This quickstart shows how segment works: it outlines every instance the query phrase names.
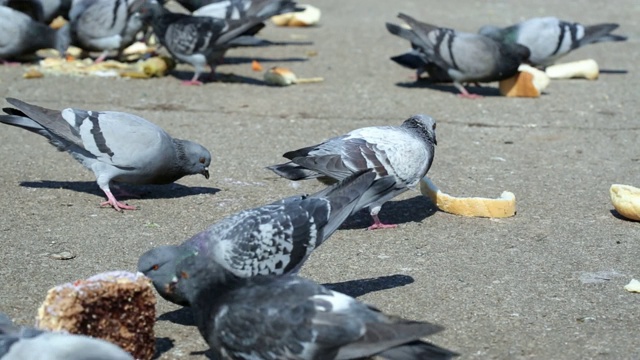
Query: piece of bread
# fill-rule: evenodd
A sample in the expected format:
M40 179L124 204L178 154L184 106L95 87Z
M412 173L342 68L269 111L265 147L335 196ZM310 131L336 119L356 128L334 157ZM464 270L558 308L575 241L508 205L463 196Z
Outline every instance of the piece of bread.
M317 25L319 22L321 15L321 11L317 8L311 5L306 4L297 6L305 9L302 11L296 12L292 12L274 16L271 19L274 24L278 26L303 27Z
M548 66L545 70L546 74L552 79L584 78L590 80L596 80L599 76L599 68L597 62L592 59L578 61Z
M44 302L39 309L36 324L38 328L55 331L66 331L73 334L80 334L102 339L120 346L135 358L145 360L153 358L155 350L155 342L154 327L156 315L155 308L156 299L149 279L140 273L136 274L122 271L115 271L96 275L88 279L65 284L50 289Z
M640 221L640 189L629 185L613 184L610 189L610 195L613 206L618 213L628 219Z
M500 93L504 96L509 97L539 97L544 89L548 86L550 79L545 72L542 71L525 64L522 64L518 69L519 71L516 75L510 78L500 81L499 84Z
M474 197L468 198L460 198L451 196L440 191L432 181L428 177L424 177L420 183L420 187L422 194L430 198L433 203L442 211L462 216L475 217L502 218L516 215L516 200L514 194L506 191L502 193L500 197L496 199Z

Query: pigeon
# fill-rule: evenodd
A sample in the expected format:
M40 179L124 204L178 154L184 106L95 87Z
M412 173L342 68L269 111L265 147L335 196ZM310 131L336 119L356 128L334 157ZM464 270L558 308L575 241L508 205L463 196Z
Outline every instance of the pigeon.
M134 360L131 355L116 345L106 341L82 335L78 335L56 332L51 332L30 328L20 328L14 325L6 315L0 313L0 360L9 360L39 359L56 360Z
M7 98L7 102L16 107L2 109L7 115L0 115L0 122L27 130L43 136L60 151L66 151L83 165L94 172L98 185L107 196L107 201L102 206L109 205L118 210L132 210L136 208L117 201L110 189L110 182L118 182L134 184L169 184L187 175L201 174L209 178L208 167L212 158L209 151L199 144L186 140L174 139L158 126L138 116L122 112L106 111L90 111L68 108L58 111L35 106L13 98Z
M612 41L626 41L627 37L610 33L620 26L614 23L607 23L588 26L577 23L573 23L561 20L555 17L532 18L520 23L504 28L492 26L483 26L478 33L487 36L500 42L511 44L521 44L529 48L531 52L529 60L531 64L538 66L545 66L553 64L556 60L566 55L573 50L586 45L594 43Z
M108 56L109 51L116 50L119 54L136 40L136 36L145 26L137 10L142 0L74 0L69 16L73 40L76 45L84 50L93 51L99 51L103 53L95 60L100 63Z
M73 0L38 0L41 2L43 9L43 22L50 23L54 19L59 16L68 19Z
M403 122L402 126L381 126L360 128L343 135L331 138L319 144L288 152L282 156L292 161L281 164L272 165L266 168L280 176L294 181L316 178L323 182L339 180L359 170L372 168L378 177L390 175L395 179L394 191L386 192L382 196L374 199L368 206L374 222L369 228L370 230L396 227L396 224L385 224L380 221L378 214L383 203L415 186L428 172L432 164L437 143L435 130L436 124L434 119L425 115L414 115Z
M226 3L224 2L229 3L236 0L176 0L177 2L190 12L194 12L200 8L204 7L211 4Z
M211 76L215 78L215 67L221 63L227 50L233 47L244 46L257 46L282 45L286 43L278 43L256 38L252 36L264 26L263 21L269 18L273 15L295 9L295 2L288 0L254 0L246 11L246 15L239 19L216 18L208 16L195 16L170 12L155 0L147 0L140 10L145 21L150 22L159 41L176 59L191 64L196 68L191 80L183 82L184 85L202 85L202 82L198 80L206 65L211 66Z
M460 32L446 28L440 28L433 25L418 21L407 15L401 13L397 16L406 22L411 28L407 29L394 24L388 23L386 25L389 32L410 41L414 49L418 49L424 56L425 61L436 65L452 79L454 85L460 92L459 96L467 98L478 98L478 94L471 94L463 87L462 82L489 82L502 80L513 76L517 73L519 65L529 58L530 53L527 47L517 44L502 43L482 35Z
M36 50L47 48L53 48L64 54L70 42L70 30L69 26L64 26L58 30L55 30L42 23L37 22L28 15L15 9L0 5L0 59L11 59L22 55L34 53Z
M35 20L42 23L49 24L52 20L58 16L68 17L68 13L71 6L72 0L0 0L0 5L10 7L16 10L23 12L31 17Z
M379 310L344 294L330 290L312 281L294 275L270 276L261 276L250 278L238 278L216 263L200 256L183 259L176 268L176 280L170 285L179 289L191 303L196 324L201 334L220 359L295 359L299 360L334 359L362 359L374 356L378 359L409 360L449 359L459 354L419 339L443 330L441 326L425 322L413 321L386 315Z
M358 172L341 182L312 195L293 196L265 205L239 212L223 219L178 246L162 246L150 250L141 256L138 263L138 270L150 278L160 295L167 300L183 306L189 305L182 294L168 291L167 288L174 276L176 264L186 258L197 255L206 257L222 266L237 277L250 277L258 275L293 273L298 271L314 249L319 246L334 233L349 215L360 209L358 205L369 200L364 196L379 196L378 192L393 191L394 180L390 177L382 178L374 188L372 184L376 175L370 170Z

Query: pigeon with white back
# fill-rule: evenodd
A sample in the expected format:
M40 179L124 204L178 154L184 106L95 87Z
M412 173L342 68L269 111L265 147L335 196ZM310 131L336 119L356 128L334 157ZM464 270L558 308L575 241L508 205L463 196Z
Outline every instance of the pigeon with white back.
M58 360L134 360L131 355L119 347L107 341L86 336L57 332L48 332L32 328L24 328L15 326L7 316L0 312L0 360L18 360L35 359Z
M499 42L482 35L460 32L451 29L439 27L419 21L405 14L401 13L397 16L409 25L410 30L395 24L387 23L386 25L389 32L410 41L415 52L416 48L423 55L425 63L433 63L451 78L455 87L460 91L459 97L475 98L480 96L468 92L462 84L466 82L490 82L502 80L514 76L517 72L520 64L526 62L530 54L529 49L523 45Z
M0 5L0 61L4 61L8 59L12 59L19 56L33 53L38 50L46 48L53 48L57 50L62 54L67 51L70 41L70 29L68 25L56 30L55 30L44 24L36 21L28 15L12 8Z
M485 35L503 43L524 45L530 49L531 53L529 60L533 65L544 66L551 65L558 59L578 48L593 43L613 41L626 41L627 37L610 33L620 26L614 23L606 23L588 26L561 20L555 17L539 17L530 19L508 27L502 28L491 26L484 26L479 30L479 34Z
M253 36L264 26L263 22L274 15L295 10L295 2L288 0L253 0L241 18L217 18L209 16L193 16L169 11L156 0L146 0L140 11L144 20L151 23L153 30L161 44L177 59L195 66L195 71L191 80L182 82L186 85L201 85L200 76L207 64L211 69L211 76L215 78L215 69L223 60L225 54L230 48L244 46L261 46L295 44L307 44L305 43L295 43L273 42L257 38Z
M219 264L237 277L249 277L260 275L294 273L298 271L312 252L334 233L347 217L361 208L363 203L368 203L370 196L376 197L393 190L394 181L390 176L379 180L374 188L372 185L376 176L371 170L359 172L334 185L314 194L288 197L270 204L238 212L219 221L204 231L194 236L180 245L161 246L148 251L139 258L138 270L150 278L160 295L172 302L185 306L189 305L183 294L168 291L168 286L174 278L177 263L188 257L201 256Z
M257 360L290 359L305 360L332 359L347 360L373 357L390 360L431 360L450 359L458 354L420 339L441 331L443 327L426 322L419 322L386 315L379 310L344 294L330 290L312 281L294 275L262 276L251 278L238 278L219 265L199 256L184 259L176 268L176 281L171 285L183 292L191 304L196 324L201 334L220 359L250 359Z
M122 112L106 111L90 111L68 108L61 111L48 109L26 103L17 99L7 98L7 102L16 107L2 109L7 115L0 115L0 122L27 130L45 137L60 151L66 151L88 169L92 170L97 179L97 183L108 198L101 206L109 205L118 210L131 210L136 208L117 201L110 189L111 182L135 184L166 184L171 183L187 175L202 174L208 179L211 156L208 150L199 144L186 140L175 139L158 126L138 116Z
M383 224L377 216L383 203L413 187L427 174L432 164L437 143L436 134L436 124L434 119L425 115L414 115L403 122L402 126L379 126L356 129L344 135L331 138L319 144L288 152L282 155L291 161L266 167L282 177L295 181L315 178L323 182L330 182L343 179L355 172L370 168L380 177L391 175L395 180L394 190L379 197L368 197L373 200L368 206L374 222L368 229L393 228L396 224Z
M136 40L136 35L143 29L144 24L137 10L143 0L74 0L69 13L69 22L71 26L74 44L86 51L102 51L101 55L95 61L100 62L106 58L110 51L117 51L118 55Z

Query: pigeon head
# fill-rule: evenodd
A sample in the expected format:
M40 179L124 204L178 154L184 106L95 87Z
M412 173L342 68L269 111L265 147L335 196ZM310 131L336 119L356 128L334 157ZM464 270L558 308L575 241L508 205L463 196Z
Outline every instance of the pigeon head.
M165 300L184 306L189 306L189 303L183 295L170 286L175 279L176 269L176 265L184 259L197 255L197 250L192 248L186 248L182 246L163 246L152 249L143 254L138 261L138 271L150 278L157 291Z
M437 145L436 132L436 123L434 119L427 115L417 114L404 121L402 125L403 127L411 129L415 131L426 141Z
M186 174L202 174L207 179L209 179L209 173L208 168L211 162L211 155L209 151L201 145L187 140L176 140L179 144L178 149L179 162L183 172Z
M233 289L245 283L246 279L240 279L224 268L212 259L202 256L191 256L183 258L176 266L173 280L169 286L172 292L182 294L189 303L194 304L201 293L220 292L223 290Z

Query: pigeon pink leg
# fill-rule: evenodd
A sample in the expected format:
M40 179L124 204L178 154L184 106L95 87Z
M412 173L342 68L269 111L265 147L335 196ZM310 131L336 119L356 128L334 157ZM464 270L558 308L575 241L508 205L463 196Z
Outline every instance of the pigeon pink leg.
M460 95L459 93L458 96L463 98L472 99L482 98L482 96L477 94L472 94L467 91L464 87L464 86L458 83L454 83L454 86L460 91Z
M376 214L371 214L372 217L375 223L368 227L368 230L387 229L391 228L395 228L399 225L395 224L385 224L380 221L378 215Z
M117 201L113 195L110 190L106 189L107 190L102 190L104 191L106 195L108 200L104 202L101 203L100 206L103 207L108 205L113 207L116 211L127 210L136 210L135 206L130 206L124 203Z
M200 86L204 84L202 82L198 80L200 74L199 72L195 72L193 78L190 80L184 81L183 80L182 85L189 86Z

